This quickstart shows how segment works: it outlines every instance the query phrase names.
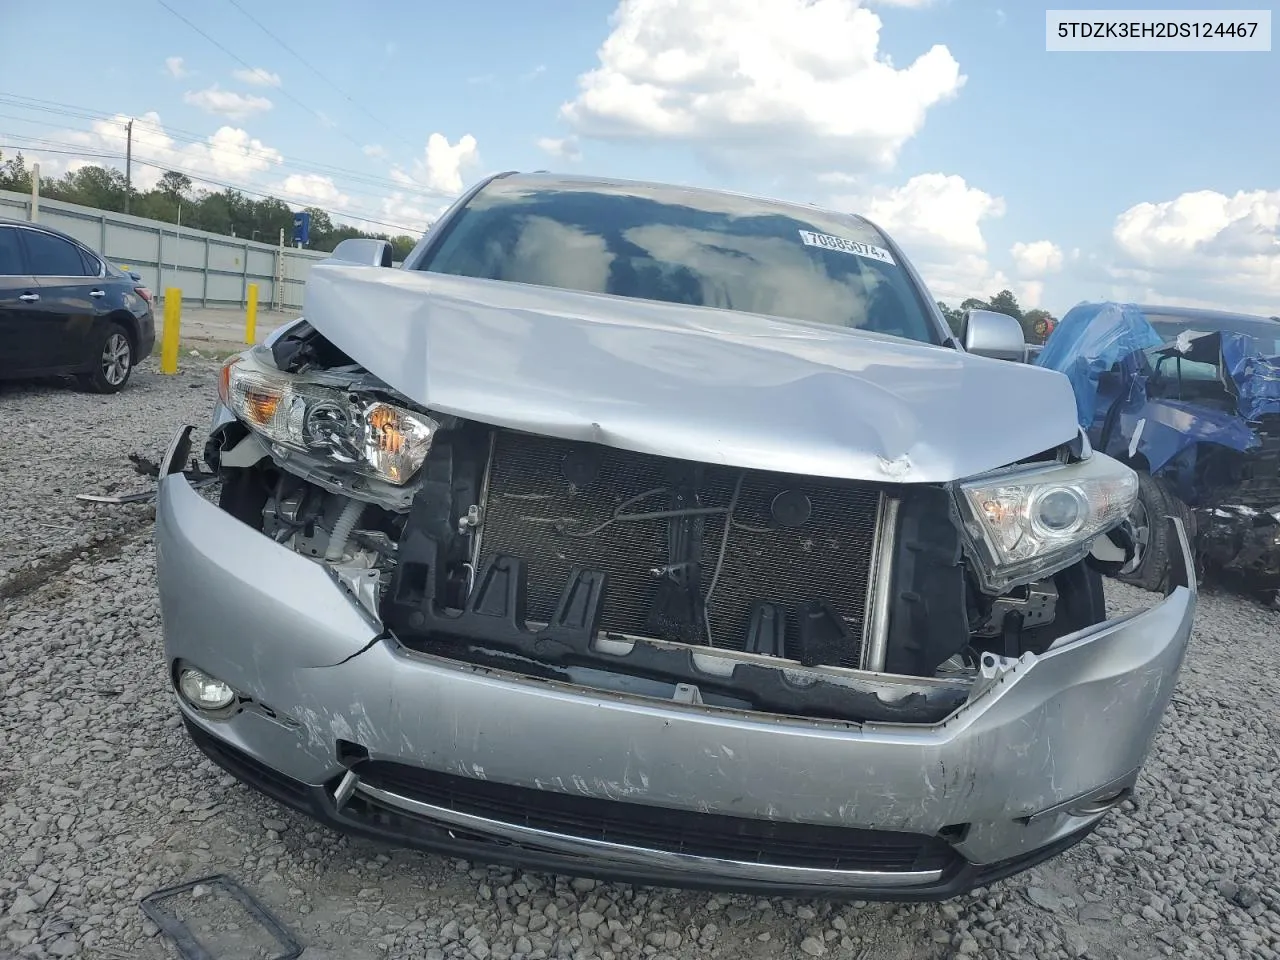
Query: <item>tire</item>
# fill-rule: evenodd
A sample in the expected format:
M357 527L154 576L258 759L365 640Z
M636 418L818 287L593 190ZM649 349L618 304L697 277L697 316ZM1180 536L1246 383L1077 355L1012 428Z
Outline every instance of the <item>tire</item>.
M1172 538L1164 518L1171 515L1182 521L1189 542L1195 543L1195 521L1192 512L1163 482L1139 470L1139 492L1130 518L1138 539L1138 564L1131 572L1116 574L1119 580L1152 591L1164 591L1167 585L1170 561L1178 547Z
M135 350L132 339L121 324L113 321L105 324L94 339L91 351L93 370L89 373L78 376L77 380L83 390L103 394L116 393L123 389L130 379L135 360Z

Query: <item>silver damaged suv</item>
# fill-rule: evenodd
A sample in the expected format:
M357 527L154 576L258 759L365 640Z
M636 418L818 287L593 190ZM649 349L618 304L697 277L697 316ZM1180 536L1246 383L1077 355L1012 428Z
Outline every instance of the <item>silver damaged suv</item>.
M308 277L303 317L225 365L204 458L222 479L216 504L194 491L182 471L197 441L187 426L171 442L160 481L156 535L168 671L189 735L210 758L248 784L338 830L463 857L643 883L901 900L947 898L1030 866L1075 844L1130 793L1178 677L1197 601L1180 522L1167 593L1143 612L1107 620L1102 579L1134 558L1127 516L1138 486L1133 471L1088 446L1066 376L1023 363L1022 330L1005 316L974 311L955 340L903 251L876 226L856 216L705 190L551 175L501 174L470 190L435 224L398 269L382 241L347 241Z

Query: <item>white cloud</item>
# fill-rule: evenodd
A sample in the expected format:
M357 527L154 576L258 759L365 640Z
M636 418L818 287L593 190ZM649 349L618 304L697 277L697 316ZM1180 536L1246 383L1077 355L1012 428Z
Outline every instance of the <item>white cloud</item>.
M471 134L463 135L456 144L450 144L447 138L439 133L432 133L428 139L423 156L415 161L411 171L407 172L397 167L392 169L391 178L403 186L420 189L424 187L429 191L444 195L455 195L462 192L466 175L479 164L478 143Z
M282 82L279 74L267 70L261 67L256 67L251 69L243 68L233 71L233 76L240 81L257 86L280 87Z
M373 158L382 158L386 156L386 150L380 144L369 144L362 147L362 152L367 156Z
M582 157L577 137L571 136L564 138L554 138L546 137L538 139L537 146L542 150L555 158L572 162L578 162Z
M1019 304L1024 310L1042 307L1045 282L1039 280L1022 280L1016 281L1015 292L1019 300Z
M134 118L133 132L134 182L136 189L145 190L152 188L166 169L175 169L186 173L199 183L203 177L212 181L227 180L242 183L279 165L284 160L280 153L237 127L223 126L201 143L179 144L166 133L157 112ZM94 121L89 131L68 131L59 137L84 146L86 152L101 151L124 155L126 142L125 123L130 119L122 114L110 120Z
M580 76L578 97L562 106L561 113L582 135L604 138L645 138L688 143L724 161L822 169L867 169L891 167L902 145L920 131L929 108L954 95L965 82L948 48L937 44L901 70L879 51L881 19L860 0L622 0L612 19L612 31L599 50L599 67Z
M331 213L338 212L350 206L351 198L340 191L331 177L317 174L291 174L279 183L277 191L286 202L319 207Z
M985 254L987 247L981 229L981 220L1003 216L1005 209L1004 200L970 185L961 176L932 173L914 176L902 186L868 196L862 209L857 211L891 232L902 244L917 243L930 248L939 247L966 254Z
M269 99L256 95L246 95L231 91L222 90L216 84L200 91L189 91L184 94L184 102L210 113L224 116L230 119L243 119L271 109L273 104Z
M1208 190L1186 192L1171 200L1139 203L1118 215L1112 234L1122 258L1110 271L1118 286L1113 295L1169 302L1177 302L1272 314L1280 310L1280 190L1239 191L1231 196Z
M1007 287L1019 291L1002 271L993 269L986 257L987 244L982 232L982 222L1004 215L1005 201L967 183L962 176L931 173L913 177L900 187L833 199L832 205L867 217L890 234L919 269L934 296L955 303L970 297L987 297Z
M1062 269L1064 254L1060 247L1048 240L1040 240L1028 243L1020 242L1014 243L1010 251L1019 275L1028 278L1039 278Z
M165 68L171 77L178 79L188 76L189 72L185 67L183 57L172 56L165 59Z
M403 171L398 179L407 189L369 195L347 191L331 177L316 174L283 172L283 155L237 127L223 126L201 143L181 144L168 135L155 111L133 119L133 186L142 192L154 187L165 169L188 173L196 189L222 190L225 184L274 196L294 207L313 205L326 210L338 222L348 222L364 231L419 234L447 208L450 201ZM86 155L102 152L124 157L126 116L120 114L112 119L94 122L88 131L70 130L58 134L58 139L81 146ZM43 175L56 175L88 165L108 165L123 169L123 160L101 160L60 154L46 161L28 153L27 160L41 159Z

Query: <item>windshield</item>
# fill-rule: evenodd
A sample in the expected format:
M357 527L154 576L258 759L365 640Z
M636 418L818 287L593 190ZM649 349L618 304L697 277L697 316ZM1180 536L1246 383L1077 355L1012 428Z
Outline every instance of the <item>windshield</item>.
M543 285L588 292L750 312L828 325L862 329L932 343L940 343L940 331L926 314L921 294L877 230L860 219L766 201L672 187L550 180L547 184L495 180L473 198L450 225L437 250L417 269L463 276Z
M1264 356L1274 356L1280 354L1280 321L1227 314L1194 317L1154 314L1147 314L1147 320L1165 342L1173 340L1185 332L1208 334L1218 332L1243 334L1250 337L1257 352Z

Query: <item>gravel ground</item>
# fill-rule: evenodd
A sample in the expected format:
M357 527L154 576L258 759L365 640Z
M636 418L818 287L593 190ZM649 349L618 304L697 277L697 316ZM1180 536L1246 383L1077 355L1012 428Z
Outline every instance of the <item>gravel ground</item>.
M181 374L167 379L145 364L126 394L102 399L50 384L0 387L0 694L0 955L161 958L175 954L137 907L141 897L158 888L226 871L255 891L308 945L306 958L671 958L845 957L850 958L1035 957L1039 958L1280 957L1280 846L1276 802L1280 792L1280 614L1227 594L1206 590L1183 678L1144 775L1136 802L1113 814L1090 840L1049 865L950 903L909 907L734 897L594 883L457 862L340 838L236 784L203 760L183 735L165 685L148 506L110 507L76 503L75 492L145 489L125 457L132 451L157 459L180 422L204 424L214 387L215 365L185 357ZM1116 611L1150 603L1152 596L1118 586L1109 591Z

